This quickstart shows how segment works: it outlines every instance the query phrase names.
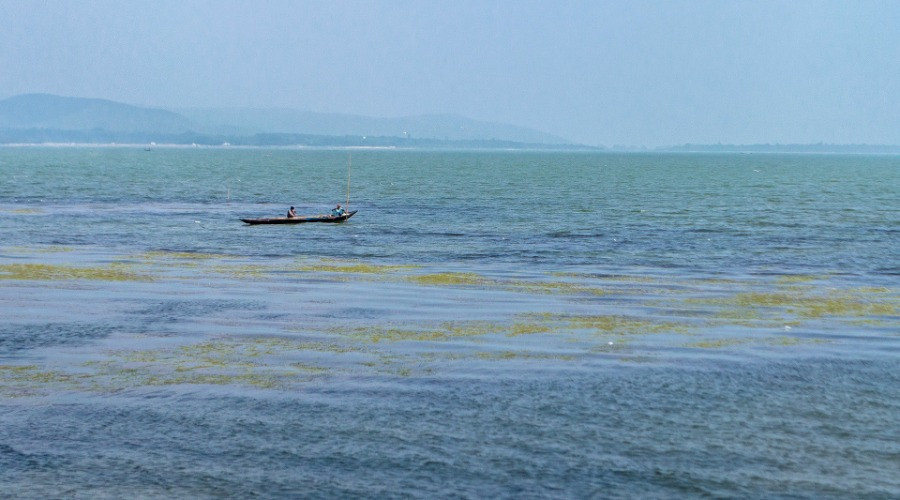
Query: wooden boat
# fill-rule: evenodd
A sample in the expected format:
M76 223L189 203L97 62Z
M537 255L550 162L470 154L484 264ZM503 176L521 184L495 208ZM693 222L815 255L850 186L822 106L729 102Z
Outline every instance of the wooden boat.
M275 224L288 224L311 223L319 222L320 223L342 223L354 215L358 210L352 210L338 216L327 214L291 217L262 218L252 219L240 219L248 225ZM350 205L350 157L348 157L347 203L345 207ZM295 209L292 205L291 210Z
M323 214L307 216L301 216L289 218L287 217L267 218L245 219L240 219L244 222L250 225L269 224L293 224L319 222L326 223L340 223L345 221L354 215L358 210L354 210L338 216Z

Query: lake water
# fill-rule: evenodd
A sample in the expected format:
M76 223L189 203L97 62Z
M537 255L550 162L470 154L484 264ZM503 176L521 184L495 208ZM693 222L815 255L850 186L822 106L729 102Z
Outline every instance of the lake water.
M652 154L251 149L7 147L0 152L0 484L11 497L122 498L318 497L611 498L719 497L898 498L900 488L900 155ZM281 216L292 204L300 214L322 213L347 200L349 163L350 208L359 212L346 223L247 227L239 218Z

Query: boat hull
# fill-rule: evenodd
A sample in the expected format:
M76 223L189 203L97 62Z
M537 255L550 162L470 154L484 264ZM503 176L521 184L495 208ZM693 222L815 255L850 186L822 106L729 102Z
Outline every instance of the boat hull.
M345 221L354 215L358 211L354 210L346 213L340 216L323 215L301 216L291 218L285 217L270 218L242 219L240 220L249 225L276 224L289 224L312 223L340 223Z

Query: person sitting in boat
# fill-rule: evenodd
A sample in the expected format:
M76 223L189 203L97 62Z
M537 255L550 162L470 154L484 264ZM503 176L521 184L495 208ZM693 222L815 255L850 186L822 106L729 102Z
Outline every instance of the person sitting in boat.
M287 218L293 218L297 216L295 209L292 205L287 213Z
M337 204L336 208L335 208L331 211L331 215L335 217L337 217L341 216L345 214L345 210L342 208L340 204Z

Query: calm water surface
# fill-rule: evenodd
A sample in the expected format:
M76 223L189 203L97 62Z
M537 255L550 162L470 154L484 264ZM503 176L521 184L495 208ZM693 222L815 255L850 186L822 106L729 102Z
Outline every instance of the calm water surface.
M293 204L299 213L318 214L347 201L349 152L272 149L21 148L0 148L0 482L13 497L473 497L534 498L722 496L726 497L897 498L900 488L900 156L352 151L349 207L359 213L342 225L244 226L238 218L282 215Z

